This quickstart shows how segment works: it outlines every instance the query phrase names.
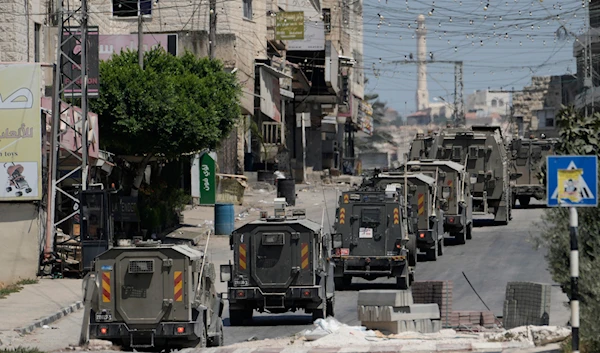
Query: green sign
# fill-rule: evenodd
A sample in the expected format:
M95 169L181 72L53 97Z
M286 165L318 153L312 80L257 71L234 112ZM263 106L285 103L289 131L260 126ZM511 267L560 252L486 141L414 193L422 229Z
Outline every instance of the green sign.
M216 193L215 186L216 188L215 167L215 161L208 153L204 153L200 158L200 204L207 205L214 205L216 200Z
M277 13L276 18L276 40L304 40L304 12L300 11L301 12L281 12Z

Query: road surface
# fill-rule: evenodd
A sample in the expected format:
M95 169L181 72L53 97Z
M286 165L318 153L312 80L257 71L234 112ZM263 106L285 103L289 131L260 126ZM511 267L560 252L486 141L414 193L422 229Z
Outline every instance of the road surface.
M463 271L484 302L497 316L501 316L506 285L510 281L532 281L552 283L542 249L536 251L528 239L540 229L534 225L540 218L544 208L534 205L526 209L514 209L513 220L506 226L495 226L478 221L473 231L473 239L467 241L466 245L455 246L449 245L445 248L444 255L435 262L427 262L420 255L415 280L452 280L454 285L453 310L487 310L463 275ZM226 344L252 340L290 336L305 329L313 327L310 316L301 312L282 315L255 314L252 325L237 327L229 327L227 306L224 311L225 335ZM41 329L12 343L37 346L47 351L77 343L82 317L82 310L52 324L50 329ZM312 188L306 191L300 191L296 207L307 209L307 217L318 222L322 220L327 230L334 221L338 192L334 186ZM357 290L365 288L393 288L394 279L371 282L356 279L351 290L336 292L335 318L346 324L358 325L356 309ZM218 270L220 263L227 263L232 257L227 237L212 236L209 253ZM565 325L569 317L569 310L563 306L566 296L555 286L552 295L552 310L549 324ZM217 291L226 291L226 285L218 282ZM323 218L323 208L328 211Z

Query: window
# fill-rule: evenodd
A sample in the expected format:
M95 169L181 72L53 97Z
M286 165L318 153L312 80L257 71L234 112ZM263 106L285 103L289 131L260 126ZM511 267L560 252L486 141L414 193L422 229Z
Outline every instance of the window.
M243 0L243 17L250 20L253 18L252 13L252 0Z
M331 10L328 8L323 8L322 11L324 26L325 33L331 33Z
M262 134L265 144L281 144L281 122L270 122L264 121L266 122L262 122Z
M40 44L41 28L41 24L37 23L34 23L34 61L36 62L40 62Z
M542 127L543 128L547 128L554 127L555 113L553 109L547 109L545 110L538 110L537 112L538 124L538 128Z
M112 0L113 6L113 16L116 17L126 18L129 17L138 17L138 5L139 5L142 16L150 16L152 8L152 0Z
M494 98L491 102L492 107L497 107L497 100L495 99Z
M501 98L498 102L498 106L500 106L500 107L504 106L504 102Z

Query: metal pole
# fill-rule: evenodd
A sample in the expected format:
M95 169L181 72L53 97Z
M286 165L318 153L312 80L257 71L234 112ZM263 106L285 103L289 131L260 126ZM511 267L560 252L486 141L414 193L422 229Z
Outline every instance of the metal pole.
M302 139L302 148L303 168L303 182L305 183L307 182L306 169L306 140L305 123L304 119L306 113L301 113L301 119Z
M82 14L81 55L81 78L82 82L81 85L82 93L81 100L82 118L81 125L82 129L81 133L82 163L82 182L81 187L83 191L87 190L88 168L88 101L87 83L88 79L87 54L88 48L88 34L87 36L88 27L87 0L82 0Z
M143 70L144 66L143 61L143 20L141 8L141 2L142 1L138 0L138 60L140 68Z
M579 353L579 329L580 325L579 310L579 292L578 288L579 266L578 239L577 241L578 231L578 215L576 207L570 207L569 211L570 213L569 221L570 241L570 263L571 285L571 316L572 338L572 353Z
M217 23L216 4L216 0L209 0L209 15L210 13L209 20L209 57L214 60L215 57L216 32Z

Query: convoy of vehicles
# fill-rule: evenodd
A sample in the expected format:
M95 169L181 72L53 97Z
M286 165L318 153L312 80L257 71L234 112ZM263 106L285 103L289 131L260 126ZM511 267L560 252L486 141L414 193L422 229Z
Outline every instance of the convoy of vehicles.
M522 207L528 205L531 198L539 200L547 197L543 177L545 156L553 154L556 140L543 138L515 139L505 145L500 130L495 127L447 128L436 135L418 135L413 142L408 160L402 167L392 171L375 170L364 178L363 184L340 194L333 231L329 234L317 223L306 218L303 210L285 210L285 199L276 199L274 216L262 211L261 218L235 229L229 238L234 260L220 267L220 280L227 283L226 294L215 291L215 269L201 251L188 245L164 244L155 241L137 242L122 240L114 245L110 231L104 248L98 251L84 282L85 315L81 341L97 337L127 348L176 348L223 345L223 301L228 299L230 325L241 325L252 319L254 311L277 314L300 310L312 315L313 320L334 315L335 291L350 288L353 278L372 280L379 278L395 278L398 289L408 289L416 276L417 252L425 252L427 260L434 261L444 254L446 235L460 245L472 238L473 214L493 214L495 221L506 224L517 199Z

